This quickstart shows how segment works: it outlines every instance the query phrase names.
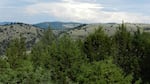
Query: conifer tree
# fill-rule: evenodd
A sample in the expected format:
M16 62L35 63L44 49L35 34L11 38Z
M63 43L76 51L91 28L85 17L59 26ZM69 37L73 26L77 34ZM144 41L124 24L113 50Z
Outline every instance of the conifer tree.
M31 58L34 63L35 66L38 66L36 65L43 67L49 68L49 61L50 63L49 59L50 61L49 47L49 45L50 47L52 43L55 39L56 38L51 29L49 27L49 29L45 31L43 36L40 41L40 42L37 43L33 48L31 54Z
M127 74L131 74L132 72L135 80L139 79L140 75L139 77L140 73L140 68L141 56L143 52L139 46L142 45L138 42L140 42L140 34L139 29L136 33L135 31L135 34L131 34L128 30L127 32L127 28L125 24L123 22L119 27L115 35L114 34L114 38L116 45L116 50L117 52L114 58L115 59L115 63L121 67L124 71Z
M19 39L16 39L12 40L7 49L6 54L6 55L8 59L9 64L10 63L11 68L15 68L14 69L18 67L19 67L20 64L22 60L25 60L27 58L26 53L26 49L25 40L23 38L23 37Z
M79 71L80 65L84 62L86 62L84 58L84 56L82 56L82 54L80 50L81 50L79 46L77 45L79 44L75 42L77 41L74 41L69 37L65 35L66 36L61 37L57 42L53 42L52 47L51 45L49 51L51 55L50 61L51 63L51 68L50 68L52 72L52 79L58 82L59 83L61 83L65 84L69 82L68 80L72 81L76 81L76 76Z
M97 61L102 60L106 58L112 54L111 52L112 50L111 39L106 35L102 29L102 27L99 27L99 29L95 31L96 32L92 34L87 37L84 43L84 51L87 56L87 59L88 57L89 61L93 62L91 61Z

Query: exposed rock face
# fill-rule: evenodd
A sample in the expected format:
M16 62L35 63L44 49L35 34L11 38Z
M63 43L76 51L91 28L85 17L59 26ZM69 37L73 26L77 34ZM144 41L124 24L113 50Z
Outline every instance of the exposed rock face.
M26 45L27 49L30 49L33 45L34 44L40 39L43 34L44 30L33 26L28 24L18 23L14 23L16 24L12 24L1 26L0 27L0 55L4 54L7 47L9 43L12 39L23 37L26 39Z

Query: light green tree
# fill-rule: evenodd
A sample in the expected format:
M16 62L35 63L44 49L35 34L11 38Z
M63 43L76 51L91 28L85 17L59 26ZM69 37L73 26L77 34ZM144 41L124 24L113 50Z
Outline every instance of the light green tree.
M112 59L109 59L101 61L96 62L96 61L91 63L85 64L83 64L81 68L80 67L81 71L82 72L78 73L78 77L77 79L79 84L132 84L132 79L133 79L132 75L130 75L126 76L122 70L122 69L117 66L118 65L113 64L113 63Z

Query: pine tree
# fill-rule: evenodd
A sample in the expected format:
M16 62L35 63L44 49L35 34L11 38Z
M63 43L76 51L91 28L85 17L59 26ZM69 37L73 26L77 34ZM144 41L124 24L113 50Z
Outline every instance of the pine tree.
M52 74L52 79L59 83L67 84L69 81L67 80L74 81L75 83L76 79L76 75L79 71L80 65L83 63L81 62L85 62L84 56L82 56L82 54L80 50L81 50L79 46L77 45L79 44L75 42L77 41L73 41L70 37L66 36L65 36L61 37L61 38L56 41L58 42L53 42L52 47L51 45L49 51L51 55L50 61L51 63L51 69L50 67Z
M111 51L112 53L112 48L113 48L111 44L111 39L106 35L102 29L102 27L99 27L99 29L95 31L96 32L92 34L87 37L84 43L84 51L87 56L88 60L89 58L89 61L93 62L91 61L97 61L102 60L106 58L112 54Z
M11 68L15 68L14 69L18 67L19 67L20 64L22 60L26 59L27 58L26 54L26 50L25 39L24 41L23 37L20 39L15 39L12 41L11 42L8 47L6 51L6 55L8 59L8 61L10 64Z
M37 65L42 67L49 68L50 68L49 65L50 61L48 60L50 60L49 47L50 45L51 47L52 42L56 39L55 35L53 33L50 28L49 29L45 31L43 36L40 41L40 42L37 43L33 48L31 54L31 58L35 66L37 66Z
M132 72L135 80L139 79L140 75L140 65L141 59L143 52L142 48L139 47L141 47L140 38L139 40L140 36L140 32L139 30L133 34L131 34L128 30L127 32L127 28L125 24L123 22L119 27L115 35L114 34L114 38L116 45L117 52L115 56L114 55L115 63L118 65L124 70L125 73L126 71L126 74L131 74ZM134 83L134 80L133 81Z

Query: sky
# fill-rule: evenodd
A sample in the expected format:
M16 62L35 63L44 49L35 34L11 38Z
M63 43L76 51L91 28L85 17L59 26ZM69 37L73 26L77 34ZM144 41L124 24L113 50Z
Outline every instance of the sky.
M0 0L0 22L16 22L33 23L46 22L55 21L72 22L91 23L104 23L113 22L120 23L123 19L125 22L138 23L150 23L150 0Z

